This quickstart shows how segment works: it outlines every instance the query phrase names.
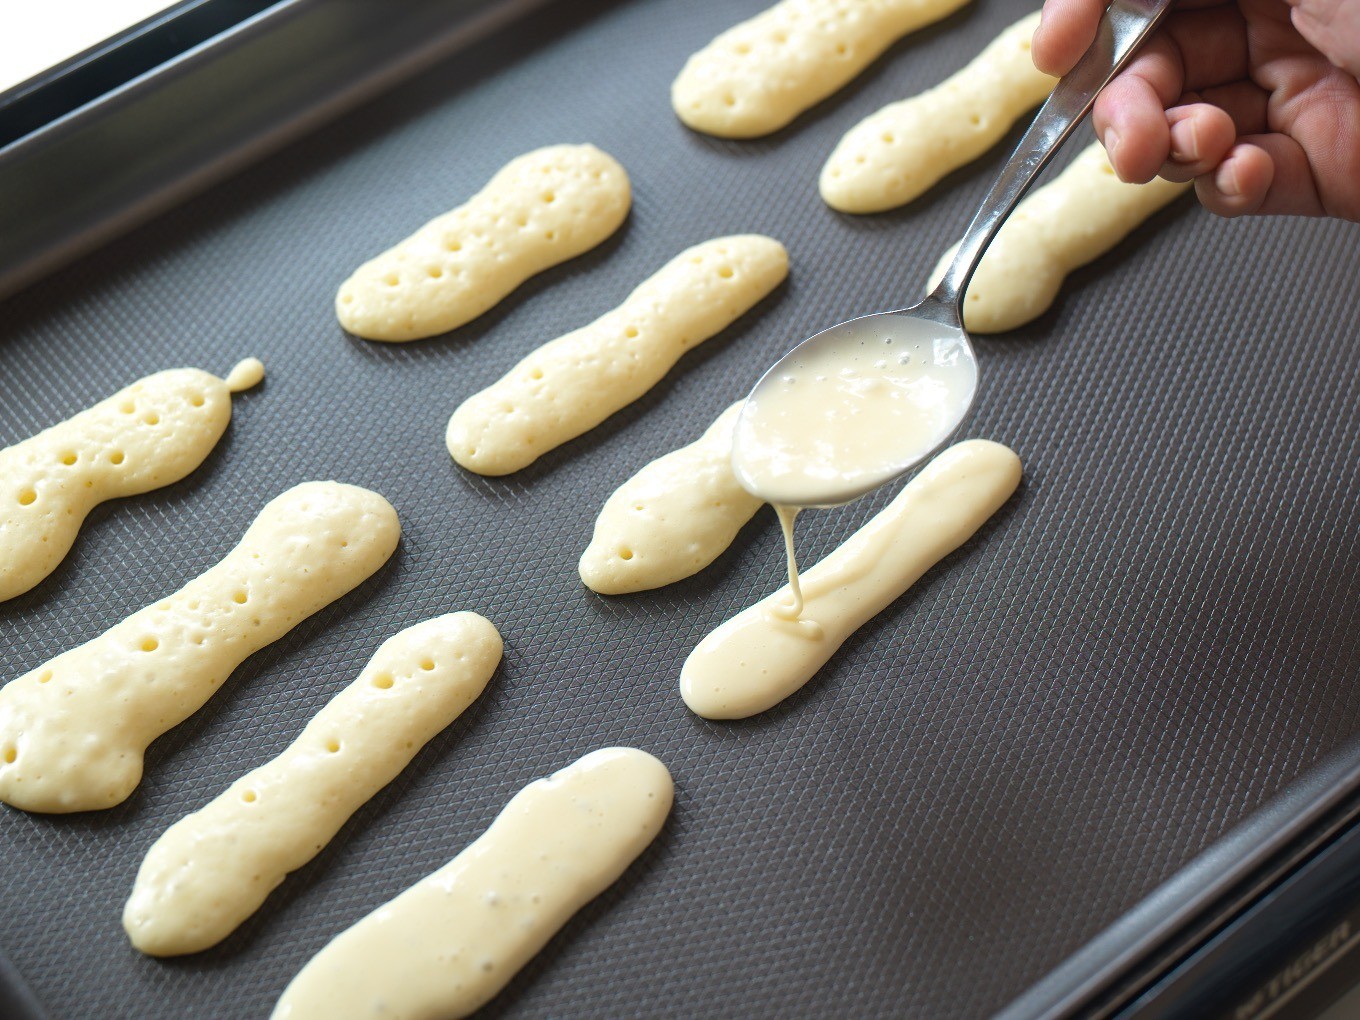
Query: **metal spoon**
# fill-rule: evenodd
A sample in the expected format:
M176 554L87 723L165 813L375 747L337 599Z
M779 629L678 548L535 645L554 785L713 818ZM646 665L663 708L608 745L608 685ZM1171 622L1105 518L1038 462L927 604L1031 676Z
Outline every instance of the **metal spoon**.
M1101 17L1094 43L1044 103L980 206L940 284L921 302L909 308L859 317L829 328L800 343L762 376L749 395L734 434L733 466L740 483L753 494L781 506L828 506L848 502L904 473L936 451L960 425L973 405L978 379L976 356L962 321L966 288L984 251L1026 190L1092 107L1097 93L1122 69L1167 10L1170 0L1114 0Z

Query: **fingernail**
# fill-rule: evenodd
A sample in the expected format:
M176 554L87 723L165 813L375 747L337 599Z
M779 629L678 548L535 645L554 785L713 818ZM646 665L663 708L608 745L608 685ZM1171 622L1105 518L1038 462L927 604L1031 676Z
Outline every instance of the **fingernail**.
M1197 127L1194 120L1187 120L1172 126L1170 133L1171 148L1170 155L1172 160L1177 162L1188 163L1194 162L1200 159L1200 150Z
M1119 134L1114 128L1110 128L1105 133L1103 140L1103 144L1111 161L1115 158L1116 151L1119 143Z
M1220 193L1226 196L1234 197L1240 195L1242 191L1234 161L1230 160L1220 165L1214 177L1214 185Z

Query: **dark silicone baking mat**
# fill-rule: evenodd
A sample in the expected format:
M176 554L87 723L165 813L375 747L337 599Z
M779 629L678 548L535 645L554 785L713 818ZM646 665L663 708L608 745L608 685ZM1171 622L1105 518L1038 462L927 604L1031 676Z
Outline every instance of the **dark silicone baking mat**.
M985 392L967 433L1013 444L1028 469L1020 493L975 539L852 639L819 678L779 708L745 723L710 724L688 714L675 691L680 662L701 634L779 582L781 546L767 511L708 572L660 592L605 600L582 590L574 568L601 501L640 464L696 435L796 338L850 315L908 303L1003 158L999 150L902 212L856 220L829 212L815 194L818 168L843 130L884 103L939 81L1030 5L984 0L896 47L852 87L770 139L739 144L690 135L670 115L667 89L683 58L764 0L642 0L565 4L501 34L0 306L0 444L18 440L153 370L184 364L225 372L242 355L263 357L269 381L240 399L230 433L201 470L173 488L97 509L62 569L30 595L0 607L0 676L8 678L93 635L217 561L268 498L301 479L335 478L376 488L396 504L406 529L401 551L378 577L246 663L209 707L153 746L142 788L120 809L76 818L0 813L0 942L56 1017L263 1017L292 974L336 932L456 854L523 784L604 743L634 743L665 759L678 781L677 809L662 836L620 883L579 914L487 1011L487 1016L982 1016L1000 1007L1234 824L1360 732L1357 501L1360 490L1358 228L1328 221L1217 222L1185 199L1134 233L1121 250L1074 274L1055 309L1021 332L980 342ZM507 659L486 695L220 948L173 963L142 959L125 942L118 916L143 850L165 826L277 751L396 629L452 608L482 611L503 630ZM442 449L450 409L538 344L597 316L686 244L748 229L778 236L792 251L792 280L734 328L691 355L643 401L519 475L495 481L460 473ZM635 211L615 240L527 285L484 318L446 338L389 347L346 338L331 315L333 290L354 265L464 198L510 157L545 143L589 140L620 158L635 181ZM806 560L811 563L888 497L806 519Z

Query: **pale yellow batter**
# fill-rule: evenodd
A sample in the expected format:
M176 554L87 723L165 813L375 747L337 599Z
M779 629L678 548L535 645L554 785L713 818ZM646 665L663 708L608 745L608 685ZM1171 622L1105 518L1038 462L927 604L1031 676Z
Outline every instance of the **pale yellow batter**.
M795 526L796 518L803 508L799 507L777 504L774 508L781 527L787 564L789 596L787 601L772 603L769 609L773 614L783 619L795 621L800 618L805 606L805 598L802 590L801 577L798 567L795 549Z
M968 0L783 0L762 13L722 33L707 46L689 58L672 86L672 105L680 119L692 129L723 137L746 138L772 133L852 80L899 38L944 17L963 6Z
M733 429L744 402L740 402L727 409L699 439L646 465L609 497L598 515L592 540L580 559L579 573L586 586L601 594L621 594L656 588L691 576L706 567L731 544L739 530L756 512L763 502L746 491L736 480L730 465Z
M96 638L45 663L0 689L0 801L33 812L69 812L112 807L127 798L141 779L145 747L201 707L245 658L372 575L395 551L400 531L396 513L384 498L368 490L334 482L307 482L288 490L266 505L239 543L223 560L167 598L135 613Z
M430 739L452 722L481 694L501 659L502 641L494 625L476 613L459 612L427 620L385 640L358 678L323 707L283 753L237 780L212 802L171 826L152 846L142 864L122 918L133 945L144 953L163 956L197 952L218 943L256 910L287 875L314 858L358 808L392 780Z
M16 445L0 451L0 602L30 590L53 571L69 551L87 514L104 500L147 492L182 479L200 465L223 435L231 416L231 394L252 387L263 377L263 366L253 357L239 364L225 381L199 369L175 369L148 376L79 414Z
M648 753L628 748L609 748L589 754L550 777L530 784L510 801L488 830L452 861L334 938L288 985L273 1014L274 1020L451 1020L466 1016L494 997L576 911L614 882L657 835L672 805L673 783L664 765Z
M680 683L682 697L693 712L711 719L745 718L771 708L806 684L855 630L900 597L929 568L965 542L1009 498L1021 479L1021 464L1014 451L987 440L968 440L948 448L923 469L883 511L802 576L805 604L800 618L792 621L778 610L791 602L788 586L721 625L698 644L683 666Z
M628 174L618 162L592 145L556 145L532 151L509 162L469 202L433 220L399 244L366 263L339 287L335 307L341 326L363 339L405 342L446 332L477 318L534 275L593 248L614 233L626 218L632 200Z
M765 378L748 399L734 431L733 470L744 489L779 507L829 506L847 502L898 476L942 444L962 419L977 387L976 362L967 356L957 331L917 317L872 314L837 326L832 343L812 341L797 348Z
M820 174L820 193L829 206L848 213L872 213L894 208L915 199L949 173L975 159L1002 140L1016 121L1048 96L1057 80L1035 69L1030 52L1030 40L1040 19L1037 11L1006 29L969 64L938 86L916 96L885 107L852 128L839 143Z
M1023 200L1001 228L984 255L968 287L965 308L965 327L973 333L996 333L1014 329L1038 317L1052 305L1067 274L1110 250L1148 217L1188 190L1191 185L1172 183L1159 178L1145 184L1128 184L1117 179L1101 143L1089 145L1061 174ZM957 245L943 256L931 275L929 287L935 288L953 258Z
M662 379L684 353L723 330L775 288L788 274L788 255L781 243L760 235L739 235L706 241L682 252L640 285L619 306L588 325L539 347L492 386L468 398L453 414L446 433L446 447L458 464L481 475L503 475L522 469L548 451L588 431L641 396Z

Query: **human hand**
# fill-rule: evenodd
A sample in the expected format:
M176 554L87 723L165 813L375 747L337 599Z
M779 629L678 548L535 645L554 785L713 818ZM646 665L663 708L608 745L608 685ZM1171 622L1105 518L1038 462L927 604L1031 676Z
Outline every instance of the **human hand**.
M1360 0L1181 0L1127 67L1101 93L1093 110L1093 124L1120 179L1143 183L1158 175L1173 181L1193 181L1202 205L1220 215L1266 214L1323 215L1360 220ZM1041 24L1033 37L1032 52L1038 69L1057 76L1068 72L1090 44L1107 0L1045 0Z

